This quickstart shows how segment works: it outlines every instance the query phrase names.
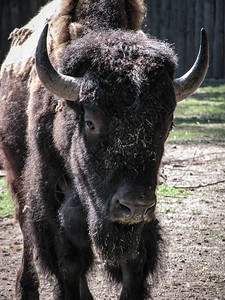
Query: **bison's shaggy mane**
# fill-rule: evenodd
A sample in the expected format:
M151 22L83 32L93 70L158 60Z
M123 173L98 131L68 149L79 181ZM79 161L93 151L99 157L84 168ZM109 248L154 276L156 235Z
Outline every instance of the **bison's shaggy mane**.
M90 28L95 30L101 28L126 28L134 30L140 30L142 21L144 16L145 9L142 0L113 0L115 1L107 0L97 0L93 1L87 0L81 0L78 4L76 10L76 17L83 26L83 23L86 28Z
M136 74L142 70L147 68L153 72L161 68L167 71L171 79L177 66L177 58L172 48L168 43L160 41L154 38L148 38L141 33L136 33L132 31L114 30L105 31L91 32L83 37L71 42L65 51L61 59L61 63L60 70L66 74L73 76L82 76L87 70L94 71L104 76L108 73L116 72L116 76L121 75L123 76L127 73L135 79Z
M84 82L85 87L86 93L82 95L82 90L80 101L88 101L88 105L94 105L93 100L101 104L109 106L105 109L109 110L118 103L121 110L124 105L126 107L131 105L140 98L140 92L147 93L141 97L149 100L150 96L149 93L158 94L157 102L164 101L160 104L169 111L174 108L175 103L170 103L173 98L161 94L168 91L167 86L162 86L172 80L177 64L177 58L170 44L152 38L148 38L141 33L129 32L121 30L109 30L107 31L93 32L72 42L67 48L61 59L60 70L64 74L76 77L84 76ZM156 104L159 108L160 103ZM85 85L88 81L88 86Z

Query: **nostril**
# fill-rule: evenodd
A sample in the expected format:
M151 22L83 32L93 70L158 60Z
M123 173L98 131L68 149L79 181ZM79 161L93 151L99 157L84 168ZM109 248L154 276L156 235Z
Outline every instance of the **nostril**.
M110 203L110 219L113 221L117 221L127 223L150 222L154 214L155 209L156 205L156 199L149 199L147 198L143 200L142 198L136 196L138 196L139 195L134 195L130 193L116 193L113 197Z
M156 202L153 202L155 203L151 203L153 204L146 209L144 214L146 215L149 214L149 213L154 211L155 209Z
M118 209L122 210L120 211L122 212L126 215L130 216L132 211L131 210L129 207L123 204L117 199L115 202Z

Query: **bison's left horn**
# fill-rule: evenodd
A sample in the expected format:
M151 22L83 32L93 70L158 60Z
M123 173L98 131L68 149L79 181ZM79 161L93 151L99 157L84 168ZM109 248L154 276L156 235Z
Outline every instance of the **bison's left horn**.
M176 102L182 101L182 100L187 98L192 94L194 93L196 89L200 86L204 79L207 72L209 61L209 51L207 35L205 30L201 28L201 43L198 55L196 60L194 64L190 70L185 74L181 77L174 80L173 82L176 99Z
M47 41L48 24L46 24L42 33L39 40L36 50L36 67L38 75L40 79L43 84L49 91L58 96L67 100L74 101L77 99L83 78L77 78L61 74L57 71L55 69L52 65L49 59L47 51L47 44L46 39Z

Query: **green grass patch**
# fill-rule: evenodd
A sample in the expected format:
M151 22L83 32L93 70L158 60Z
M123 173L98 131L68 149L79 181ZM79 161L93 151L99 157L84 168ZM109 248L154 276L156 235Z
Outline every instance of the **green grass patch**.
M176 143L180 144L195 143L218 143L225 144L225 84L221 84L217 86L208 86L199 88L197 92L189 98L179 103L176 108L174 116L174 120L175 128L171 133L167 143Z
M186 190L181 188L169 187L164 185L160 185L159 187L158 185L156 192L157 196L161 198L161 197L165 196L169 197L178 196L187 197L190 193L190 192Z
M172 132L171 131L170 138L168 142L168 143L187 144L208 143L224 143L225 141L225 125L217 124L202 125L198 123L197 124L191 123L183 123L179 128Z
M207 230L210 235L211 238L216 239L222 239L220 240L225 241L225 235L221 235L219 232L214 230L209 229Z
M195 215L200 215L201 213L202 212L198 209L194 209L196 210L192 210L192 214Z
M0 180L0 216L4 218L5 217L13 216L14 214L14 203L7 189L7 184L5 179L3 178L1 179Z
M169 187L163 185L159 186L158 185L156 192L158 205L157 206L157 212L164 213L175 213L176 211L176 206L180 204L182 204L183 199L189 197L187 196L191 194L191 192L181 188Z

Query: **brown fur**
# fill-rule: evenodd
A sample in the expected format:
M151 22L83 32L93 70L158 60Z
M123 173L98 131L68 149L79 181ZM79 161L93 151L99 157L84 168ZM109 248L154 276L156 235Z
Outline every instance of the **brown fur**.
M68 44L72 40L76 38L77 36L82 34L83 28L81 24L82 20L79 15L80 15L81 7L83 7L85 0L64 0L66 1L61 0L60 11L58 15L51 21L52 29L52 36L57 37L54 41L54 49L58 49ZM142 0L119 0L118 3L120 7L120 14L122 15L123 23L123 27L127 29L135 30L136 31L141 30L141 27L144 15L145 8Z
M1 69L0 78L0 97L1 101L0 120L0 151L12 190L19 204L17 213L24 239L24 250L21 268L17 274L16 289L16 300L39 300L38 289L39 283L32 250L35 248L39 262L47 274L54 274L56 282L55 299L73 299L92 300L85 277L93 262L91 239L106 258L110 257L109 263L106 267L113 279L124 284L120 299L147 299L147 276L155 272L158 264L161 244L160 226L151 211L152 221L132 226L111 221L110 215L113 208L113 197L123 184L123 179L127 180L127 185L155 189L158 168L163 151L163 144L168 134L175 103L172 81L174 70L176 66L176 58L170 47L165 43L146 37L139 33L144 11L143 0L54 0L41 9L40 13L25 26L12 34L13 41L11 49ZM65 100L57 106L56 97L43 87L38 77L34 60L36 45L45 22L49 22L48 47L51 61L55 68L60 67L62 73L72 76L84 76L78 103ZM100 136L97 144L90 138L84 120L86 102L91 108L94 103L106 117L99 120L110 134ZM92 156L92 145L96 151ZM152 200L146 196L146 202Z
M34 51L39 33L46 22L50 22L49 39L49 49L50 55L56 67L59 59L66 46L79 35L83 35L85 26L81 24L82 20L79 15L85 1L87 0L53 0L41 9L38 15L32 19L29 23L20 29L16 28L9 37L12 41L11 50L2 66L0 75L1 83L1 89L2 101L6 101L10 104L3 109L15 110L13 105L16 91L25 89L27 94L28 103L21 102L17 110L18 120L20 117L20 112L26 110L24 122L19 124L18 130L25 130L26 123L30 129L32 120L29 120L30 110L32 107L33 94L41 88L41 84L38 78L34 64ZM14 139L19 134L11 135L7 133L7 128L3 125L9 123L1 117L1 135L7 137L2 144L5 148L1 149L4 168L7 170L8 181L11 182L11 187L13 194L17 195L18 189L15 177L19 178L22 173L22 169L15 170L16 166L23 165L23 159L26 155L26 148L24 143L24 152L19 155L15 156L16 148L19 142ZM140 31L145 8L142 0L115 0L118 4L120 8L120 13L122 17L122 27L132 30ZM29 89L28 91L25 83L28 76L30 76L28 81ZM15 89L15 84L22 84L22 88ZM18 163L14 162L16 156L18 159ZM2 111L3 116L9 114ZM16 51L17 55L10 55ZM6 89L13 92L7 93ZM48 16L49 12L51 12L52 16ZM107 0L101 0L103 3ZM17 106L19 103L15 103Z
M145 9L145 7L142 0L128 0L126 4L126 6L125 10L127 14L127 18L129 26L128 27L129 29L134 30L141 30L141 27L144 15Z
M18 75L20 73L26 73L26 67L28 73L30 67L28 62L34 60L34 52L40 33L46 22L48 22L50 26L48 39L50 55L56 68L59 60L66 46L73 40L77 38L77 36L84 34L85 30L90 22L90 20L86 20L87 22L84 27L80 13L82 6L86 0L53 0L41 9L37 16L33 18L30 22L20 29L15 29L9 37L12 41L11 47L12 49L16 48L17 56L8 56L5 61L2 70L13 64L13 72ZM115 1L120 9L120 14L122 21L121 28L137 31L141 30L142 21L144 16L145 8L143 0L115 0ZM101 0L103 3L108 0Z

